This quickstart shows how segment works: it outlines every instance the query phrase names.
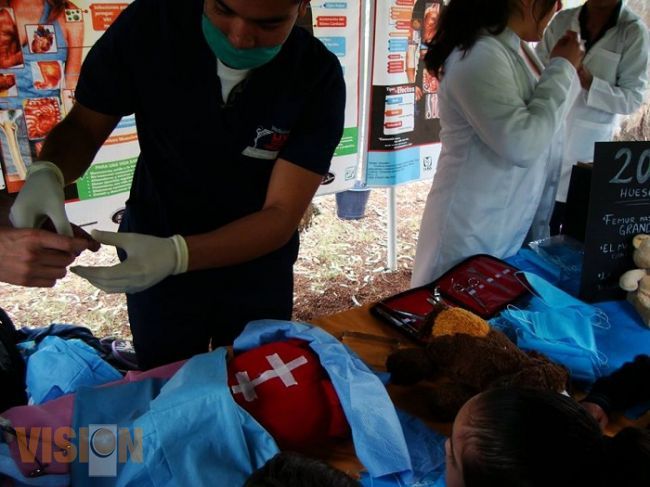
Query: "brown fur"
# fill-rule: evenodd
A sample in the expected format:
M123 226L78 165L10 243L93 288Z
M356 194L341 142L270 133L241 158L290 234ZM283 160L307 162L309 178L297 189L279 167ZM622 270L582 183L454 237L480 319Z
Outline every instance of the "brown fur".
M525 353L515 345L501 332L491 329L486 337L474 336L463 333L433 337L426 348L402 349L389 356L386 365L393 383L405 385L413 384L423 379L434 380L443 376L450 381L430 388L425 399L434 418L441 420L452 420L463 404L474 395L489 388L503 386L519 386L561 392L566 389L569 376L565 368L552 362L543 355L537 352Z

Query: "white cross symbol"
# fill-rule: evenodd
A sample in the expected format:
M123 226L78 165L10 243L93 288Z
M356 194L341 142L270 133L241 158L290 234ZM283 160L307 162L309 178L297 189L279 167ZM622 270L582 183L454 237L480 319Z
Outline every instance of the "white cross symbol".
M258 377L251 381L246 371L237 372L235 375L239 385L230 386L233 394L242 393L246 402L251 402L257 398L255 391L256 386L276 377L280 379L287 388L298 384L291 371L307 363L307 357L301 356L285 364L277 353L272 355L266 356L266 359L272 368L264 372Z

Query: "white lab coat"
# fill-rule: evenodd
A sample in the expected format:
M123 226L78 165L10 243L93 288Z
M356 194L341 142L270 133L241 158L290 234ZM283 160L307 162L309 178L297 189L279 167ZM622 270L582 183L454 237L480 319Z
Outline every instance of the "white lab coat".
M602 38L594 44L585 57L583 63L594 78L589 91L584 90L577 82L572 92L573 105L567 117L563 133L562 170L557 197L557 201L566 202L572 166L577 162L592 162L594 157L594 143L598 141L610 141L618 124L618 116L633 113L641 106L648 80L647 74L649 49L648 31L642 20L623 4L616 26L608 30ZM543 41L537 45L536 50L542 62L548 63L549 54L559 39L569 30L580 32L579 15L581 7L561 11L554 17L545 32Z
M568 106L566 101L572 82L577 76L575 68L564 58L553 59L538 81L518 52L521 40L513 31L507 29L497 36L483 34L465 56L457 49L447 59L439 90L442 150L421 224L411 285L417 286L429 283L462 259L478 253L487 253L502 258L515 254L523 243L539 207L549 172L551 142L561 124ZM531 56L536 59L535 53L526 46Z

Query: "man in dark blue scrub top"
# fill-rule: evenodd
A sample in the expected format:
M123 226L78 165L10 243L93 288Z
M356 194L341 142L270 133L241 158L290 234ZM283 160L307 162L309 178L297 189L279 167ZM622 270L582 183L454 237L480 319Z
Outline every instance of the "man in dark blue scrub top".
M309 0L135 0L96 43L84 63L75 96L77 103L65 119L51 132L42 149L40 161L32 165L25 185L12 208L11 219L17 227L34 227L40 216L62 211L61 185L80 178L121 117L135 112L141 150L120 233L93 232L99 242L116 246L126 252L126 260L111 268L72 268L77 273L106 292L126 292L134 343L142 369L185 358L233 341L248 321L260 318L290 319L292 309L293 267L298 251L297 225L328 167L343 130L345 89L340 63L320 42L294 23L307 9Z

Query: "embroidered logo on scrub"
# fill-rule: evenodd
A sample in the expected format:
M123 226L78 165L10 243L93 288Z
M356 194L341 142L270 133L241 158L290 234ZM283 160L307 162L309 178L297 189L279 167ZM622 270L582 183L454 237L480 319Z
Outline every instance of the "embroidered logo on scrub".
M256 135L252 145L245 148L242 152L243 155L259 159L272 160L277 158L280 151L288 139L290 131L281 129L273 126L270 129L259 126L256 130Z

